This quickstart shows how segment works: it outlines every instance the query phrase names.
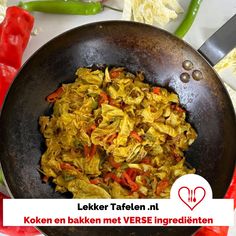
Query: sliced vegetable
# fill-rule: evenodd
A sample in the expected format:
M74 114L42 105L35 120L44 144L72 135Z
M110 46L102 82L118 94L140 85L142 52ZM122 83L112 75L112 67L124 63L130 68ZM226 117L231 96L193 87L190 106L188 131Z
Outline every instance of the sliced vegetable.
M149 164L151 164L151 158L147 156L143 158L140 163Z
M116 169L120 168L121 167L121 163L119 163L115 161L113 156L110 156L108 159L110 164L112 164L110 165Z
M98 103L100 107L102 105L100 104L107 103L108 103L109 99L108 100L108 96L105 92L101 92L99 95L99 99Z
M113 140L119 135L117 133L113 133L115 134L111 134L107 139L107 143L109 144L112 144Z
M74 170L77 169L73 166L71 164L62 162L60 165L61 169L64 170Z
M47 176L43 176L42 180L44 183L48 183L49 179L49 177Z
M157 0L159 1L153 0L124 0L124 6L122 19L125 20L129 20L134 19L134 21L140 22L148 24L154 24L154 23L159 25L164 26L171 20L177 18L178 14L183 12L183 10L177 0Z
M174 34L178 37L181 38L183 38L189 30L193 23L195 19L201 4L202 0L191 0L189 7L185 16L185 17L182 22L176 30Z
M139 189L139 185L132 180L130 176L127 172L124 172L122 176L123 176L123 181L122 183L130 187L132 193L133 192L134 192L138 190Z
M185 110L177 105L171 105L171 108L177 111L177 112L184 113L185 111Z
M111 70L110 73L110 77L113 79L118 78L122 73L124 69L125 68L119 67L121 68L116 68Z
M97 150L97 145L93 144L92 143L91 148L89 153L89 157L92 158L93 158Z
M74 198L79 198L77 197L90 199L105 198L111 198L110 194L105 190L101 187L97 186L99 185L91 184L89 181L80 179L77 179L73 180L68 183L68 189L69 191L74 192Z
M96 125L94 124L90 126L87 131L87 132L90 136L92 132L96 129Z
M111 185L112 187L111 194L112 198L122 198L120 199L129 198L138 198L139 196L140 195L136 192L132 192L129 190L123 187L118 183L117 182L113 182Z
M106 174L104 178L104 182L107 182L111 179L117 182L118 183L122 182L121 181L121 179L114 174L115 173L110 172Z
M85 157L89 157L90 155L90 150L88 146L89 145L84 145L84 155Z
M138 174L139 172L140 174L140 170L136 168L128 168L126 171L126 173L131 177L129 178L133 181L135 181L135 179Z
M144 76L142 72L133 74L122 68L108 68L104 70L93 70L89 68L79 68L76 72L77 77L74 83L63 84L64 91L53 105L53 114L49 116L41 116L39 120L41 130L46 140L47 151L42 155L41 166L44 175L52 179L56 186L56 191L62 192L71 191L76 198L85 198L97 196L103 198L111 197L136 198L140 197L151 198L159 197L164 198L169 198L169 191L165 191L166 186L169 190L175 179L185 174L194 173L196 169L188 168L185 164L184 152L197 136L190 124L185 121L185 115L181 112L178 96L164 88L154 87L144 82ZM94 190L98 193L88 193ZM81 189L85 185L85 189Z
M161 92L160 87L154 87L153 89L153 93L158 94L160 94L160 90Z
M156 195L159 196L169 185L169 181L167 180L161 180L157 185L156 191Z
M46 99L49 103L53 103L54 102L60 97L63 92L64 91L62 87L59 87L59 88L49 95L48 95Z
M95 184L95 185L99 184L103 182L101 178L93 178L95 179L91 179L90 182L91 184Z
M140 137L136 131L131 131L130 136L137 140L138 142L142 142L142 138Z

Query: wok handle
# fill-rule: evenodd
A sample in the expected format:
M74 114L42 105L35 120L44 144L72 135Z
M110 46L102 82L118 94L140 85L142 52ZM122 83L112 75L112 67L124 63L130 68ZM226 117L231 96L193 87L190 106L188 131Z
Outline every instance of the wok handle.
M228 21L207 40L198 50L199 53L213 66L216 64L234 48L236 47L236 14Z

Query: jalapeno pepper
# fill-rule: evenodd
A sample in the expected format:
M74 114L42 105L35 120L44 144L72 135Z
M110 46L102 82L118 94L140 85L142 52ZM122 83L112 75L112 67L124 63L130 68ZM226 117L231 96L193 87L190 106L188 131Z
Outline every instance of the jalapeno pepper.
M35 11L47 13L63 14L82 15L93 15L98 13L102 11L103 10L103 6L101 2L91 2L71 1L59 1L51 0L49 1L37 1L21 2L20 1L19 6L24 9L31 12Z
M192 0L190 3L190 4L185 17L184 19L177 29L174 34L180 38L183 38L188 31L192 25L199 9L200 5L202 1L203 0Z
M14 77L21 65L23 53L27 45L34 22L34 18L27 11L15 6L7 8L6 15L3 21L0 25L0 110L2 105L4 98L11 84Z

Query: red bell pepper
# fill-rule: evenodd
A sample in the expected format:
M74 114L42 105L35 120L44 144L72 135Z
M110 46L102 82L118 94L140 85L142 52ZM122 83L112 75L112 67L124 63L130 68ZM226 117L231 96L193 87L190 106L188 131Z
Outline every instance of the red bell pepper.
M137 140L138 142L142 142L142 139L136 131L131 131L130 136Z
M100 107L103 103L107 103L109 100L108 96L105 92L101 92L99 95L99 98L98 103Z
M236 208L236 167L234 173L234 174L230 185L225 196L225 198L230 199L234 199L234 208Z
M26 11L18 7L13 6L8 8L7 9L5 18L0 25L0 109L1 109L5 96L17 72L21 65L22 61L22 56L25 49L29 40L30 34L33 27L34 22L34 18ZM6 234L10 236L26 236L38 235L40 232L33 227L21 227L3 226L3 198L9 198L0 192L0 232Z
M121 181L121 178L117 177L114 173L110 172L108 172L104 177L104 182L107 182L111 179L117 182L118 183L122 182Z
M121 167L121 163L119 163L115 161L113 156L110 156L108 159L108 160L112 167L115 167L113 168L117 169Z
M209 227L205 226L207 227L202 227L193 235L196 236L227 236L228 232L228 227L224 226L213 226ZM236 208L236 169L235 169L233 177L230 185L225 196L225 198L230 199L234 199L234 208Z
M3 226L3 211L2 213L3 205L3 199L8 198L10 198L4 195L5 194L0 193L0 228L0 232L5 234L9 236L31 236L38 235L41 233L33 227L29 226Z
M122 184L126 186L129 186L131 190L131 192L134 192L138 190L139 189L139 185L131 179L131 176L125 171L124 173L123 171L122 178L123 176L122 180Z
M12 6L7 8L5 19L3 21L0 25L0 109L1 109L5 96L17 72L21 65L22 61L22 56L25 49L29 40L31 31L34 23L34 19L32 15L26 11L16 6Z
M58 101L59 96L60 97L64 90L63 87L59 87L59 88L49 95L48 95L46 99L49 103L54 103L57 99Z
M154 94L158 94L159 96L161 89L160 91L160 87L153 87L153 92Z

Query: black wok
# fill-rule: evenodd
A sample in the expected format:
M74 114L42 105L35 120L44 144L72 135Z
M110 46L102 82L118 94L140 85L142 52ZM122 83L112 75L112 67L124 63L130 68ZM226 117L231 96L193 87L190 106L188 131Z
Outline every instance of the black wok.
M0 158L6 181L11 193L14 198L61 198L66 197L54 192L53 188L47 184L42 184L38 168L41 155L45 151L44 141L39 131L38 122L39 115L51 113L49 104L45 101L45 97L53 91L62 83L67 83L73 81L76 68L96 64L123 66L132 71L144 71L147 82L165 87L176 92L179 96L181 104L187 111L187 119L195 127L199 137L186 153L188 162L197 169L197 173L208 180L213 190L214 198L222 198L225 193L230 182L235 165L236 149L236 124L234 110L229 96L216 73L201 55L183 41L160 29L142 24L127 22L114 21L89 24L69 31L57 37L48 43L35 53L23 67L17 76L8 94L2 110L0 122ZM39 227L43 232L51 236L69 236L124 235L159 235L184 236L190 235L197 229L194 227ZM189 59L193 64L193 69L185 70L182 63ZM187 73L191 76L189 82L185 83L179 78L182 73ZM203 77L196 81L192 75L195 70L199 70Z

